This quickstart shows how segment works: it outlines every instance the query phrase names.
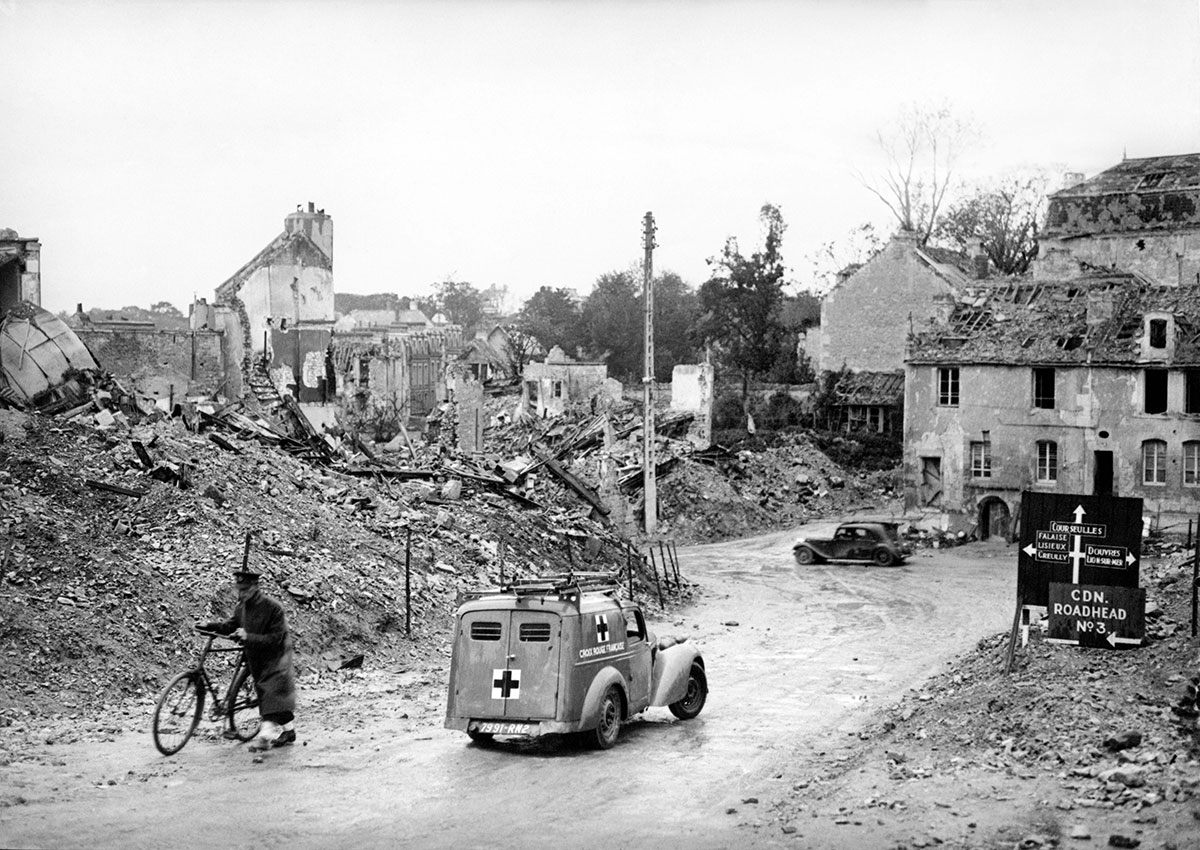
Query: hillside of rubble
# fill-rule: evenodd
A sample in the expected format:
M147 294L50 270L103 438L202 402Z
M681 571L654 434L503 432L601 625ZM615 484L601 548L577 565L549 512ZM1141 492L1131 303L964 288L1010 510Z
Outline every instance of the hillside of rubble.
M155 692L195 651L193 623L226 616L234 604L229 571L245 562L264 573L264 587L284 604L296 635L300 673L441 651L457 594L467 588L517 577L573 570L611 570L633 580L637 597L652 607L686 601L694 591L672 563L646 559L583 496L518 451L534 443L548 445L584 491L597 480L598 443L588 440L588 417L567 417L557 422L491 422L485 442L496 451L474 459L459 458L442 443L381 446L327 434L310 444L295 441L247 411L176 411L176 415L141 415L102 405L53 417L0 408L0 639L5 657L0 667L0 726L20 712L70 711L101 699L104 703ZM661 437L660 498L663 532L675 545L747 535L866 505L884 492L876 482L845 474L800 436L767 452L697 451L686 440ZM634 414L616 411L618 440L605 450L619 466L638 469ZM640 511L639 475L626 475L630 504ZM516 483L504 471L525 465Z

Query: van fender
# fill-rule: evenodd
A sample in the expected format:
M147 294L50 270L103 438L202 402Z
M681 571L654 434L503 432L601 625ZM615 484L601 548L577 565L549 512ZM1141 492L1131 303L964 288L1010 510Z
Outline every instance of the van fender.
M580 721L580 729L585 730L593 728L598 725L599 709L601 701L608 688L615 685L621 693L625 715L627 714L628 698L624 680L620 673L613 667L609 666L604 668L596 674L585 696Z
M652 673L650 705L655 706L666 706L678 701L686 695L688 679L694 662L704 666L698 649L690 643L675 643L657 651Z

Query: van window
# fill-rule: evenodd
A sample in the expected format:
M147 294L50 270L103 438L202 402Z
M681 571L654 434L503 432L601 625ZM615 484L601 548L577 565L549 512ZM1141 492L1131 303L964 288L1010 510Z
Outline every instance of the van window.
M547 642L550 640L551 628L549 623L538 623L521 623L519 629L519 640L526 642Z
M501 624L498 622L476 621L471 624L471 637L473 640L486 641L499 641L501 637Z
M625 625L626 637L627 643L644 639L645 635L645 626L640 611L635 610L625 611Z

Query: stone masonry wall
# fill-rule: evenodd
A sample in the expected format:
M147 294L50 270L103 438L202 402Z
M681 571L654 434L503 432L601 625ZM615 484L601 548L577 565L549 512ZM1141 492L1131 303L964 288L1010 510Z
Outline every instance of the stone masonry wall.
M180 400L187 396L228 395L223 387L225 380L225 367L222 349L223 334L211 331L156 331L106 330L82 328L75 332L92 353L102 369L112 373L127 390L157 399Z

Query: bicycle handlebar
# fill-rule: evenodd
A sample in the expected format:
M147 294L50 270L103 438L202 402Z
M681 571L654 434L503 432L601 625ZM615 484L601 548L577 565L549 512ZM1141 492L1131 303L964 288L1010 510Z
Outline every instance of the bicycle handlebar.
M195 631L201 635L212 638L222 638L240 644L245 642L233 635L229 635L196 627Z

